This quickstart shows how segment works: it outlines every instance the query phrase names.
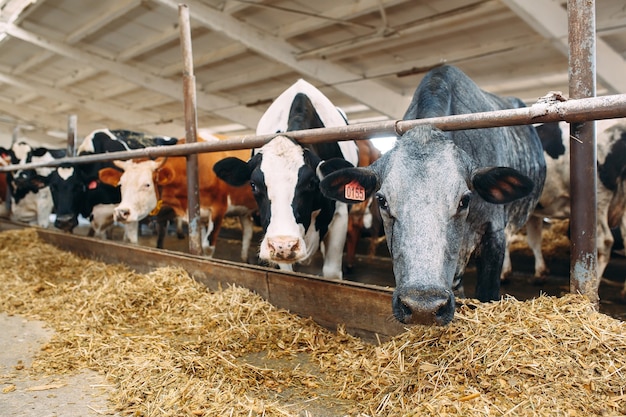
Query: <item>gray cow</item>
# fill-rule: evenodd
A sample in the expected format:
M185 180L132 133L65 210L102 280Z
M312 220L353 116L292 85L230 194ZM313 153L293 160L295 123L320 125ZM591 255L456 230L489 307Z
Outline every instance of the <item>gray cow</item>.
M320 185L326 196L342 201L351 202L350 196L368 197L375 194L381 210L396 281L392 307L395 317L402 323L445 325L453 319L455 308L455 295L463 297L462 275L471 255L475 258L478 276L475 296L482 301L499 300L500 274L506 248L505 232L512 233L522 227L535 207L544 184L546 167L541 144L533 126L525 126L457 131L445 133L428 126L413 128L400 138L393 149L368 168L346 168L328 175ZM404 119L415 119L507 109L523 105L518 99L503 99L483 91L459 69L451 66L442 66L429 72L418 87Z

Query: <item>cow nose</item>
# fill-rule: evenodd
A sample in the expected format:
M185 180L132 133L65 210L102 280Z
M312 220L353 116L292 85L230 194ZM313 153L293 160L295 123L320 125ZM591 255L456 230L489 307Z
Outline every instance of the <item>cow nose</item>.
M116 221L125 221L129 218L130 214L130 209L126 208L118 208L120 207L114 209L114 216Z
M407 324L442 325L448 324L454 318L455 304L454 296L451 290L432 288L421 289L411 288L396 289L393 299L393 308L394 316L401 322Z
M296 258L300 249L300 239L292 237L279 236L279 237L268 238L268 244L272 258L276 260L291 260Z
M78 222L74 216L70 215L63 215L61 216L57 215L54 225L57 228L66 232L72 232L73 228L77 226Z

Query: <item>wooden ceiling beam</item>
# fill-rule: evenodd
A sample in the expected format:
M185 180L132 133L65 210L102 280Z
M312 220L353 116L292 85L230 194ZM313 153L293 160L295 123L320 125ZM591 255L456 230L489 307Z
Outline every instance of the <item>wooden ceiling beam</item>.
M568 22L567 11L558 3L551 0L503 0L503 2L530 26L544 37L550 40L559 51L567 57L569 53L568 38ZM626 60L606 43L601 37L597 35L596 44L596 75L612 95L626 92ZM542 12L537 13L538 9Z
M297 60L296 56L300 51L285 41L275 36L252 27L241 22L229 15L211 8L194 0L187 2L191 13L191 17L205 25L213 30L218 31L235 40L271 60L279 62L290 67L307 78L312 78L330 86L352 98L392 118L401 118L410 100L373 81L365 79L361 75L353 73L340 66L321 59L315 59ZM155 0L175 10L178 8L178 3L172 0Z
M131 65L120 63L81 49L77 47L48 39L11 24L0 24L0 28L11 36L53 52L59 55L82 62L89 66L107 71L140 86L174 98L182 102L182 83L156 76ZM244 125L254 128L262 114L255 110L215 95L197 92L197 107L205 111L212 112L220 116Z

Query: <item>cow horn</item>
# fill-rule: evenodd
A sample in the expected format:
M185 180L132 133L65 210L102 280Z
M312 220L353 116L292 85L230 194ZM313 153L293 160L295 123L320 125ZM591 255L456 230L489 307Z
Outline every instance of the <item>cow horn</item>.
M164 165L168 158L167 156L159 158L158 158L154 161L158 163L158 164L156 168L157 170L161 168Z
M123 171L125 171L129 163L131 163L130 161L118 160L114 160L112 161L113 165L114 165Z

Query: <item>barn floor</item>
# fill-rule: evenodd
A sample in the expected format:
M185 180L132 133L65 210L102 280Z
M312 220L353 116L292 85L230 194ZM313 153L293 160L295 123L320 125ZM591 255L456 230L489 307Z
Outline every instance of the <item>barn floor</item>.
M514 296L517 300L526 300L542 295L560 296L569 292L569 259L562 249L555 250L553 256L546 255L546 262L551 272L545 282L539 285L532 283L534 261L528 250L513 250L511 256L514 272L507 282L503 283L501 294ZM344 275L344 279L362 283L393 287L394 283L390 258L384 241L378 245L376 254L373 258L365 255L369 242L365 237L359 244L357 251L357 261L352 271ZM599 289L600 301L600 311L615 318L626 320L626 301L619 296L626 276L626 256L614 253ZM216 258L234 261L239 261L241 231L237 222L227 221L221 231L215 254ZM166 249L185 252L189 249L187 239L179 240L171 229L164 243ZM473 297L476 278L474 267L470 263L464 279L467 297ZM140 244L153 248L156 244L156 237L149 228L143 227ZM295 270L306 273L318 274L321 269L321 256L318 252L317 258L309 266L300 266ZM249 262L256 262L254 243L249 254ZM252 243L260 241L261 235L257 230ZM114 234L114 239L123 236L121 227Z

